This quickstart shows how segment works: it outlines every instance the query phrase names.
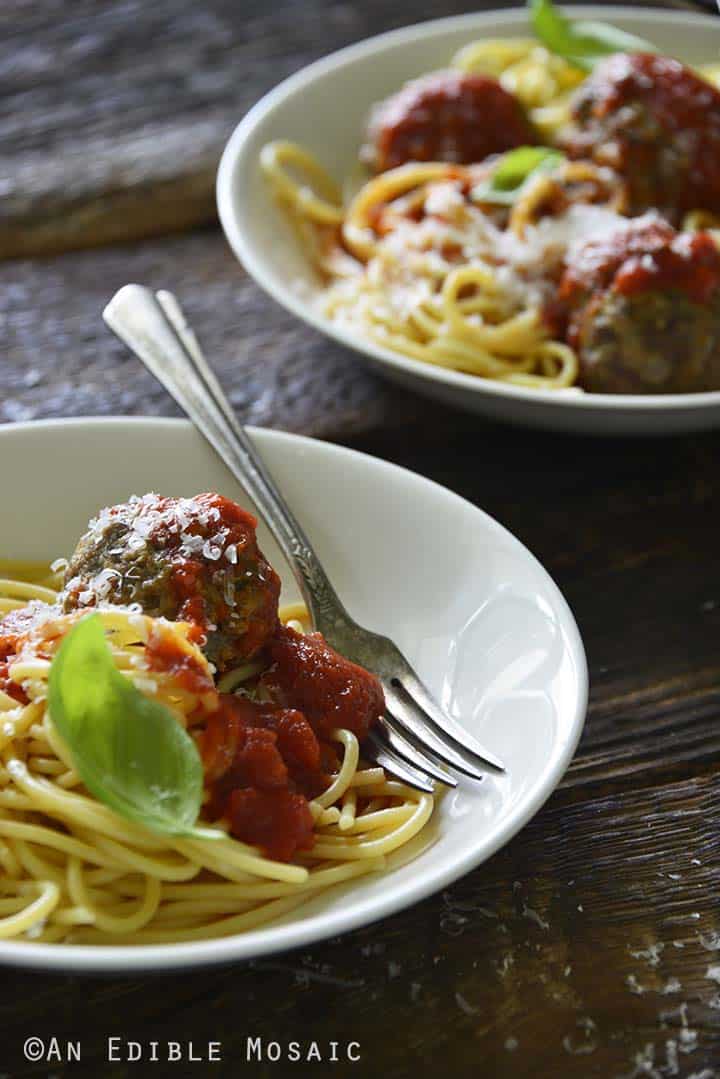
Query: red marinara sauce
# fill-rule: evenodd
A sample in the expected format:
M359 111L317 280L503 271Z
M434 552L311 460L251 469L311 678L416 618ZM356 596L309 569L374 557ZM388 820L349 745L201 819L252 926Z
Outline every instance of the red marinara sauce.
M178 528L178 500L159 498L160 519L148 535L149 541L168 556L172 564L170 580L179 605L177 618L194 624L206 635L232 619L239 604L247 607L241 650L233 659L252 655L265 644L276 623L280 580L259 551L256 536L257 519L231 500L219 494L207 493L182 502L192 504L192 516ZM229 569L239 576L244 572L251 579L249 601L245 606L234 588L231 595L218 573ZM188 553L189 536L207 540L201 550L194 554ZM233 551L232 561L227 557Z
M314 843L313 824L308 801L326 789L340 764L329 738L334 727L345 727L362 739L385 708L382 687L373 675L336 653L319 634L303 635L280 625L268 648L271 666L260 681L273 700L259 704L241 696L221 695L219 709L208 717L200 743L210 797L210 813L227 818L233 836L261 848L271 857L287 861L298 850L310 849Z
M374 109L368 129L368 143L362 155L378 173L412 161L442 161L454 163L469 163L482 161L491 154L502 152L518 146L537 142L537 137L520 103L495 80L487 76L442 70L411 82Z
M313 823L308 801L328 786L330 780L323 767L333 764L332 757L325 753L307 719L298 711L269 704L258 704L240 696L222 695L219 709L209 716L201 741L201 749L210 796L209 809L214 817L226 817L232 834L243 842L260 847L270 858L288 861L297 850L310 849L314 844Z
M155 623L145 646L145 654L150 670L168 675L180 688L197 695L214 694L215 685L207 667L197 656L181 645L174 633L160 623Z
M656 206L677 217L692 209L720 210L720 91L679 62L657 54L617 53L602 61L577 92L572 107L573 125L564 139L566 151L575 158L589 158L620 172L626 184L631 212L639 212Z
M698 304L706 304L720 286L720 254L711 236L705 232L678 232L661 218L648 215L648 219L638 219L600 239L588 241L568 259L557 293L556 311L573 311L593 296L612 290L627 297L645 292L679 292Z
M34 602L10 612L0 622L0 690L21 704L28 704L28 699L21 686L9 678L9 670L23 640L44 617L49 608L46 604Z
M300 634L291 628L280 625L268 648L272 667L263 677L263 683L278 700L291 707L301 709L317 732L327 736L335 727L351 730L360 740L366 737L372 725L384 712L384 693L377 677L339 654L318 633Z

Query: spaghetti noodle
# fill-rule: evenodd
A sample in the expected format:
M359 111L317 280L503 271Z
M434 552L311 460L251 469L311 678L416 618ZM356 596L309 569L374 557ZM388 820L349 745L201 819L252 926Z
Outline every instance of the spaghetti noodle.
M261 164L290 212L306 249L329 284L321 298L323 313L345 328L424 362L520 385L564 388L573 384L577 374L576 356L563 342L550 339L541 317L540 302L527 306L525 282L510 266L498 266L496 256L501 229L462 192L474 183L473 169L436 162L404 165L369 180L344 210L313 193L301 179L294 188L290 169L304 170L308 152L287 142L264 147ZM382 235L373 225L382 213L384 219ZM412 216L429 209L434 211L418 222ZM343 247L336 243L338 225L342 231Z
M12 566L0 566L0 616L31 606L31 627L1 672L0 716L0 938L30 941L102 944L168 943L226 936L260 926L294 910L328 887L384 868L386 856L409 842L424 826L433 811L433 798L388 778L382 769L363 764L357 737L349 730L336 729L331 736L342 751L340 765L329 786L309 803L314 823L314 845L290 863L275 861L227 833L227 821L211 821L227 834L209 840L160 834L120 815L93 797L83 785L70 753L54 727L48 708L48 679L52 661L69 630L86 615L82 610L63 614L57 603L58 576L33 565ZM97 607L114 664L143 694L166 706L179 723L197 738L217 697L207 663L185 623L153 618L124 607ZM150 663L149 641L159 632L208 680L193 692L170 670L159 670ZM283 621L297 626L306 613L297 606L280 611Z

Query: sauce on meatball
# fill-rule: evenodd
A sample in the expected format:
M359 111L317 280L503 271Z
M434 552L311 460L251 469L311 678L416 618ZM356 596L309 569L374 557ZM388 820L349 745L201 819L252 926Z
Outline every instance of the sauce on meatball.
M711 236L705 232L679 232L659 217L649 215L602 237L588 241L569 256L559 290L559 299L575 306L576 298L588 292L610 287L626 296L652 290L677 290L699 304L709 301L720 285L720 253Z
M576 93L572 107L572 125L562 141L570 156L592 160L615 169L624 179L631 213L640 213L651 208L660 209L677 221L686 212L693 209L720 211L720 91L679 62L656 54L617 54L603 60Z
M254 655L268 642L276 627L280 580L257 546L255 517L222 495L208 493L189 498L170 498L149 494L102 511L79 542L66 570L63 603L65 611L105 603L129 605L138 603L145 614L192 622L208 658L221 672Z
M569 254L549 316L554 331L564 336L580 357L580 383L588 390L605 393L696 392L720 388L720 253L708 232L679 232L656 215L646 215L603 237L586 242Z
M443 71L413 81L375 108L369 124L368 143L363 151L363 159L378 173L414 161L443 161L453 163L473 163L482 161L489 155L536 142L537 138L520 103L495 80L486 76Z

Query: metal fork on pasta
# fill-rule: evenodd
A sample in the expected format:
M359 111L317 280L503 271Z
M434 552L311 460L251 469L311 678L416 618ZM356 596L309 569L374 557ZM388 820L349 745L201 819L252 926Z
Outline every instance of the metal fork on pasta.
M104 320L164 386L253 499L294 572L316 630L342 655L377 674L385 692L386 710L364 745L364 754L403 781L419 790L432 791L435 779L449 786L457 785L456 772L479 780L489 771L504 772L504 765L458 724L438 702L392 640L356 624L340 601L307 536L285 501L255 449L250 437L237 419L214 374L207 363L174 295L166 291L155 293L143 286L130 284L120 289L104 310Z

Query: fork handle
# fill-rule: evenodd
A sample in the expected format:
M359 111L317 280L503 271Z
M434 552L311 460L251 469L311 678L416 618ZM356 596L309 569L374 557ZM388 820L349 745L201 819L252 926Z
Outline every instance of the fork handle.
M349 618L307 536L280 492L244 428L238 421L221 387L207 363L174 295L165 291L155 294L143 285L129 284L119 290L105 308L103 316L107 324L161 383L221 457L233 475L252 498L285 556L295 576L316 628L329 635L339 622L346 623Z

